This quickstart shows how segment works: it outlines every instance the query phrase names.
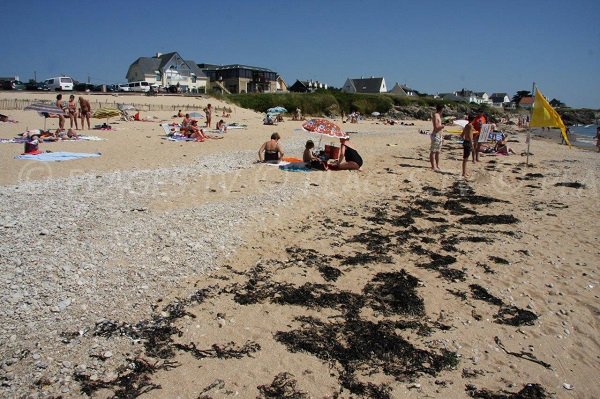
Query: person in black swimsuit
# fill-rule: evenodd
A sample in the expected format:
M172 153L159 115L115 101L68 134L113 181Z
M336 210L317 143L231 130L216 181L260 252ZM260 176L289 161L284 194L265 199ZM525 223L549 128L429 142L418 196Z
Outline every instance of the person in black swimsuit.
M363 161L360 155L350 142L349 136L345 138L340 138L340 143L341 147L340 149L339 158L337 162L332 165L332 169L337 170L358 170L363 166Z
M273 162L278 163L284 155L283 151L279 143L280 138L279 134L275 132L271 136L271 140L264 143L262 145L259 149L258 154L260 162Z

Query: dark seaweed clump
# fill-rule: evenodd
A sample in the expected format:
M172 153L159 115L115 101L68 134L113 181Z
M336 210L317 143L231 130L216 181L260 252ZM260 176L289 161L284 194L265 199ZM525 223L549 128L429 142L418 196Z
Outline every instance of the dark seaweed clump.
M197 359L212 358L227 359L234 358L239 359L245 356L252 357L251 354L260 350L261 348L259 344L252 341L248 341L242 347L237 347L234 342L230 342L224 345L213 344L211 349L198 349L194 343L186 344L188 345L180 344L174 344L174 347L181 350L189 353Z
M501 309L494 317L496 323L510 325L515 326L530 325L534 325L534 321L539 317L534 313L530 311L522 309L512 306L506 306Z
M397 323L382 321L377 323L356 318L351 318L341 322L326 322L310 317L299 317L295 319L303 324L296 330L275 333L275 338L293 352L301 351L309 353L324 361L330 362L332 367L340 367L340 375L346 377L340 379L342 386L356 394L363 394L355 391L351 383L359 372L368 375L381 372L395 377L400 380L410 379L422 373L434 375L444 369L456 366L458 359L455 353L444 350L439 354L417 348L396 333Z
M80 384L82 393L91 396L97 391L101 389L109 389L113 390L113 398L126 399L137 397L156 389L161 389L161 386L150 381L150 375L159 370L169 370L177 365L172 362L164 362L159 366L155 366L139 359L134 359L129 362L128 368L122 367L117 370L119 375L116 379L107 382L100 380L93 381L86 374L75 374L75 380Z
M571 188L582 189L586 188L586 185L582 183L578 182L558 182L560 183L557 183L553 186L562 187L567 187Z
M418 296L415 291L419 280L402 270L400 272L378 273L363 290L364 294L368 297L367 301L371 308L385 315L396 314L423 315L425 310L423 299Z
M473 298L487 302L494 305L501 306L503 305L503 301L500 299L492 295L484 288L476 284L472 284L468 286L471 290Z
M262 385L258 386L258 391L260 395L258 399L307 399L311 397L305 392L299 391L296 387L297 382L292 374L285 372L276 375L271 385Z
M520 391L516 392L503 391L495 392L485 389L479 389L469 384L466 389L469 396L473 398L484 399L545 399L550 397L542 386L538 384L526 384Z
M511 215L504 215L477 215L461 218L458 223L465 224L473 224L477 225L490 224L514 224L519 222L520 220Z
M462 281L466 280L466 274L461 270L456 269L448 267L450 265L456 262L456 257L449 255L442 255L434 253L430 253L431 262L418 264L416 266L427 269L435 270L444 278L451 281L457 280Z
M495 256L489 256L489 259L497 264L509 265L510 263L511 262L503 258Z

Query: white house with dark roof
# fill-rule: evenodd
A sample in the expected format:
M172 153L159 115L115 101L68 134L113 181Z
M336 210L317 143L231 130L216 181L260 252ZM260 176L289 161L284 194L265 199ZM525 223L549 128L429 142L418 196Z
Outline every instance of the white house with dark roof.
M342 92L351 93L366 93L370 94L387 93L387 90L384 77L373 77L369 78L352 79L348 78L344 84L341 90Z
M506 104L511 102L511 100L507 94L508 93L492 93L492 94L489 98L492 102L493 105L498 106L502 106Z
M185 60L176 52L163 54L159 53L152 57L140 57L130 65L126 77L128 82L141 81L148 81L151 85L155 84L167 88L173 86L179 86L182 91L202 92L205 93L208 82L208 78L195 62L190 60Z

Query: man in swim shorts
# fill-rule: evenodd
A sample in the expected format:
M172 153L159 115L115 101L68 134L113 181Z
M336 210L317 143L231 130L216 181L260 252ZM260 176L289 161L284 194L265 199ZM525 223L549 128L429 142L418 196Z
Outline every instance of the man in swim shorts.
M473 140L475 129L472 123L473 121L472 119L465 127L462 132L461 136L463 140L463 149L462 172L462 176L466 178L469 177L467 173L467 166L468 160L473 151ZM475 160L472 161L475 162Z
M441 171L439 164L439 157L443 142L442 132L443 126L441 121L441 117L444 106L440 104L436 106L436 111L432 117L433 128L432 132L430 136L431 140L430 151L430 161L432 170L436 171Z

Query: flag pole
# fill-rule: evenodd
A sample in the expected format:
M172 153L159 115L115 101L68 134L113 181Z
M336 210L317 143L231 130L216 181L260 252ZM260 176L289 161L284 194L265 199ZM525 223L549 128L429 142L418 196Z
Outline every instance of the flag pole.
M526 167L529 167L530 145L531 141L531 131L529 125L527 128L527 152L526 163ZM532 96L536 97L535 96L535 82L533 82L532 87ZM532 117L534 104L532 104L530 115L530 122Z

